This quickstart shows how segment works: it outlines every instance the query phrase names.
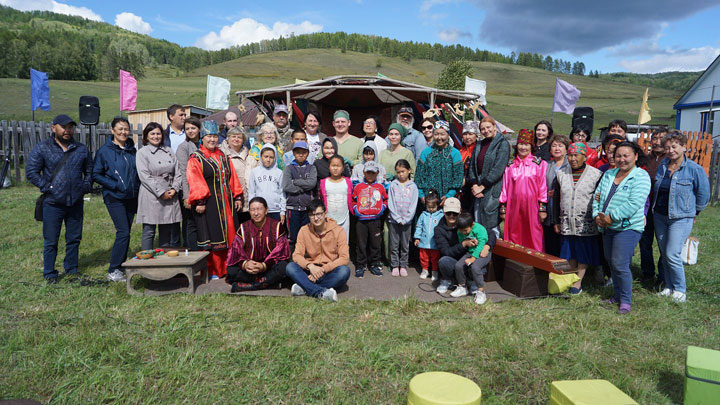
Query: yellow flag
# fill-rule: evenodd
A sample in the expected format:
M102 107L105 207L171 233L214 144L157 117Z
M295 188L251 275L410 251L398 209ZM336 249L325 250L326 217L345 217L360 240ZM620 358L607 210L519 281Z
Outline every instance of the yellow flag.
M651 116L649 111L649 107L647 103L648 98L648 94L649 88L646 88L646 91L644 93L642 102L639 115L638 118L638 124L643 124L648 122L651 120Z

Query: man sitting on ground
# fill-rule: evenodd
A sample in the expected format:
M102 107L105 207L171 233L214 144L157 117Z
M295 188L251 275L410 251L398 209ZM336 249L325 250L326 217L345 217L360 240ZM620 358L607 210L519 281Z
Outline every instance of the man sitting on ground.
M311 202L307 209L310 223L302 227L299 232L294 252L292 256L293 262L289 263L286 269L288 277L292 279L294 283L291 290L293 296L306 295L331 301L337 301L337 294L336 289L346 284L350 275L349 262L349 250L345 230L332 219L326 216L326 209L322 201L316 199Z

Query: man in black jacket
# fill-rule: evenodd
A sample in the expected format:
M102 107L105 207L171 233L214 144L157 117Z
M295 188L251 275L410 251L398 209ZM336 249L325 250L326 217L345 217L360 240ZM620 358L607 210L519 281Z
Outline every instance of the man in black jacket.
M66 274L78 273L78 251L82 236L84 194L91 192L91 175L92 161L90 153L86 146L75 141L73 137L76 124L69 116L62 114L55 117L52 123L53 136L37 144L30 153L26 168L26 179L39 188L45 196L42 207L44 248L43 255L44 277L50 285L58 282L58 273L55 266L59 238L63 221L65 224L66 253L64 261L64 267ZM55 174L56 169L62 160L62 165Z
M434 230L434 240L441 257L438 264L441 279L440 284L437 288L438 293L443 294L447 292L453 281L455 264L465 255L470 247L477 246L478 241L475 239L466 239L460 244L457 229L457 222L458 216L461 211L461 203L457 198L451 197L446 200L443 207L444 216ZM496 239L493 232L488 232L489 241L487 242L491 249L495 247Z

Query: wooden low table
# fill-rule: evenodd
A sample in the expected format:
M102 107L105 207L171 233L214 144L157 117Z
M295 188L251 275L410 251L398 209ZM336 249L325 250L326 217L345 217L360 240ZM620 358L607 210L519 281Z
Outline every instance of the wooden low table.
M151 259L142 260L135 258L126 261L122 265L125 269L127 292L133 295L144 295L132 287L131 280L134 275L138 275L145 278L156 281L161 281L171 279L177 275L182 274L188 278L189 284L187 292L191 294L195 292L194 276L199 273L203 277L206 285L208 281L207 261L206 258L210 253L206 251L194 252L189 252L187 257L182 250L177 257L169 257L164 255Z

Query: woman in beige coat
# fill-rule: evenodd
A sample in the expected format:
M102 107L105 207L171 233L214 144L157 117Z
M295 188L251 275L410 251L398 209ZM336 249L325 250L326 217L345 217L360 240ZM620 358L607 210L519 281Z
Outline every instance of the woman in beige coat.
M181 241L174 239L179 239L179 233L173 233L171 229L182 220L178 192L182 186L182 177L177 168L177 160L169 146L163 146L163 130L160 124L153 122L144 127L142 141L143 147L137 153L136 160L137 170L141 184L138 199L137 223L143 223L142 244L142 250L153 249L157 224L159 231L158 243L160 247L178 246Z
M245 146L246 138L244 133L240 127L235 127L227 132L227 139L218 147L228 158L234 168L243 190L248 190L247 180L252 169L258 165L258 161L250 155L247 147ZM240 223L244 222L250 219L248 208L248 200L243 194L243 205L242 210L239 214Z

